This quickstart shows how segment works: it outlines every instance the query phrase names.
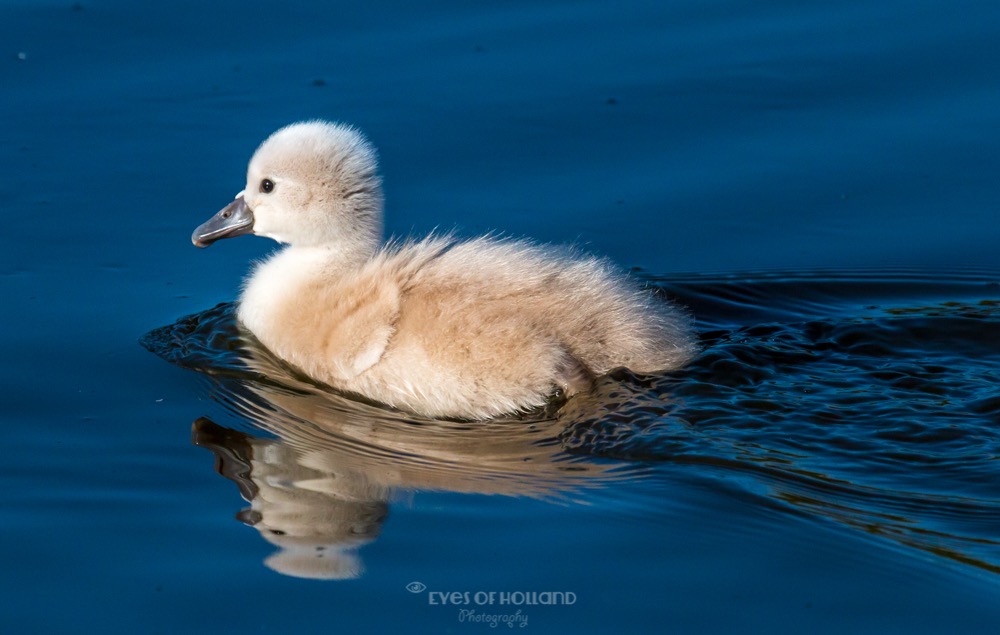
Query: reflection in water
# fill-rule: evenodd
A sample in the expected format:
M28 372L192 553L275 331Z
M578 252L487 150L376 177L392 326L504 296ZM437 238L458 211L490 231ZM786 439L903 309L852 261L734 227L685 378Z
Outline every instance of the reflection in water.
M1000 479L995 466L1000 447L1000 290L994 276L972 272L938 279L901 271L844 275L780 274L676 278L649 282L692 308L700 323L703 353L682 373L642 377L621 369L599 380L593 392L516 419L475 423L422 420L330 393L289 370L239 331L226 304L147 334L142 343L169 361L213 375L220 403L272 439L224 429L202 419L195 425L195 441L219 455L222 472L237 482L252 508L242 516L282 549L268 560L269 567L294 575L331 578L355 576L361 568L354 550L376 538L394 492L430 489L571 499L575 491L660 468L715 475L740 474L745 496L781 513L818 518L893 544L905 552L931 554L959 566L1000 574Z
M256 528L264 538L281 549L264 561L266 565L276 571L299 577L322 579L346 579L358 576L362 567L354 550L377 537L388 511L385 489L370 484L356 474L339 472L336 465L309 465L293 447L275 439L261 438L219 426L204 417L194 423L193 442L216 453L218 473L234 481L251 507L240 512L237 517L243 522Z
M522 496L571 501L575 491L624 477L629 472L613 461L563 453L558 436L563 428L550 412L539 411L523 418L474 423L421 419L326 391L289 369L235 325L230 304L221 306L150 334L143 342L159 354L183 356L179 363L192 364L213 376L213 396L235 415L252 426L253 433L224 428L204 417L194 423L193 442L216 453L218 472L235 482L251 507L238 516L280 549L264 562L275 571L300 577L338 579L357 577L362 568L355 550L377 538L393 497L407 491L430 490Z

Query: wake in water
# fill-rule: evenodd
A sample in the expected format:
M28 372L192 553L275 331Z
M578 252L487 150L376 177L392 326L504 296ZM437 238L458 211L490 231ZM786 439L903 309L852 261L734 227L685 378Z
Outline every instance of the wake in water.
M375 493L369 501L386 501L391 489L441 489L561 498L576 490L640 476L657 465L672 465L711 474L739 474L752 479L762 503L795 514L806 514L984 571L1000 573L1000 477L996 468L1000 450L1000 285L994 275L972 271L938 278L910 271L838 273L780 273L648 278L649 285L692 309L699 322L703 351L686 369L667 375L640 376L623 369L599 380L594 392L516 419L479 423L422 420L329 392L281 364L238 328L230 305L223 305L147 333L141 343L170 362L214 376L216 399L242 420L271 434L294 450L295 463L320 451L329 470L348 469ZM224 455L217 429L204 444ZM253 488L248 469L241 489Z

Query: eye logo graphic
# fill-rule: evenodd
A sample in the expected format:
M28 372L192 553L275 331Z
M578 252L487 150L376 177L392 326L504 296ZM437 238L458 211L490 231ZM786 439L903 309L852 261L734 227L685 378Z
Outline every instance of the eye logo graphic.
M427 588L426 585L418 581L415 581L408 584L405 588L412 593L419 593L423 591Z

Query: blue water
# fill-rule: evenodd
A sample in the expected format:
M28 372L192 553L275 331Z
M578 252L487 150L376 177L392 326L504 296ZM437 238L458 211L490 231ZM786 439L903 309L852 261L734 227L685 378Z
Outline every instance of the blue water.
M0 581L0 630L30 632L467 632L491 630L460 611L519 617L534 632L990 632L1000 618L1000 388L1000 221L1000 6L993 2L674 3L360 4L33 2L0 1L0 172L4 226L0 236L3 486L0 518L7 558ZM617 372L584 397L522 419L483 425L418 421L329 395L275 366L240 335L222 303L233 301L249 261L273 248L263 239L241 238L201 252L189 244L190 231L241 189L246 160L262 138L281 125L309 116L345 120L363 128L382 153L389 234L421 234L438 227L472 235L491 230L582 247L607 256L694 311L705 350L685 372L650 378ZM341 580L320 582L274 571L317 546ZM571 592L572 604L499 604L501 593ZM171 365L139 346L141 336L186 317L169 337L143 341ZM430 604L448 590L469 604ZM310 528L299 543L278 527Z

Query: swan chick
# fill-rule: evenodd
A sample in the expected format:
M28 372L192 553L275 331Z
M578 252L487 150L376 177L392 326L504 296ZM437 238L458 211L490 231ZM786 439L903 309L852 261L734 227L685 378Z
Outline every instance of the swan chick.
M676 370L697 351L687 313L633 284L605 260L517 240L483 237L467 240L435 235L419 241L382 242L383 196L375 149L360 132L349 126L321 121L294 123L275 132L260 145L248 164L246 185L233 201L193 232L192 243L202 248L218 240L250 233L275 240L285 246L252 269L239 298L237 317L268 349L318 382L403 410L426 416L483 419L541 407L559 390L568 396L588 389L596 377L623 366L640 373Z

